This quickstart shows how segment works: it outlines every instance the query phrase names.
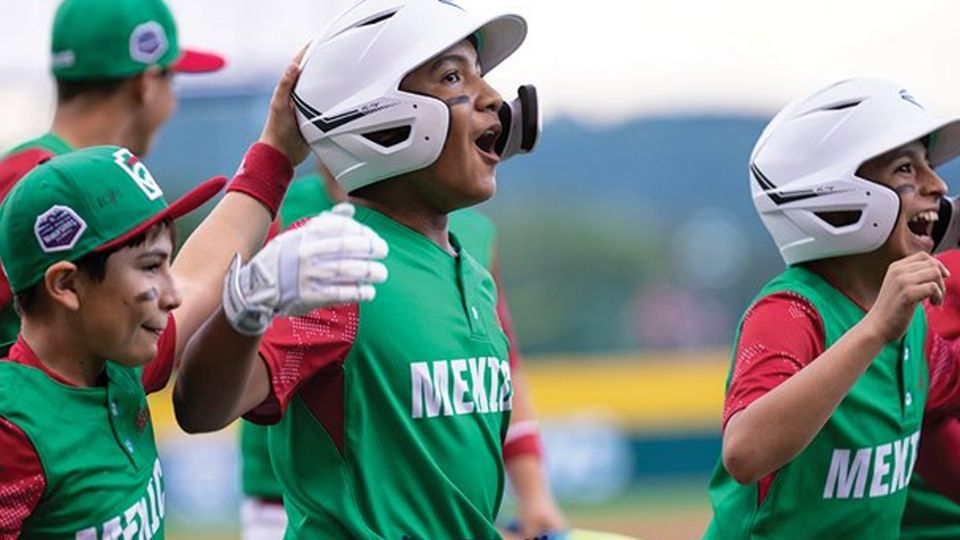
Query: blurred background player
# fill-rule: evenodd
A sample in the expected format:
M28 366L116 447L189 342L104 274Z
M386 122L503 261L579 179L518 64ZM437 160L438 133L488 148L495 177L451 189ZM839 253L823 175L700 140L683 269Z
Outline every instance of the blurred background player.
M901 540L946 540L960 537L960 459L960 424L955 409L937 407L934 403L928 401L928 413L924 418L916 467L911 479L900 534ZM960 221L954 212L956 198L952 205L945 199L937 228L945 230L942 242L953 245L937 246L949 250L937 256L951 274L946 280L946 294L940 306L928 302L924 305L929 334L927 344L928 358L933 350L944 350L942 343L956 342L960 334L960 250L956 249L957 237L949 231L960 229ZM931 370L931 385L954 380L942 371L952 365L944 364L939 371Z
M155 134L172 113L177 102L172 85L173 74L213 72L222 68L226 61L219 55L181 47L178 40L177 27L171 13L162 0L66 0L58 7L52 30L52 73L56 81L57 103L52 126L48 133L14 147L0 162L0 201L24 174L41 161L74 149L97 145L114 145L127 148L139 157L148 153ZM5 349L13 342L19 329L19 322L5 278L0 273L0 345Z
M519 357L505 296L498 286L498 314L505 333L511 341L510 360L515 392L510 427L504 445L504 460L507 472L516 493L519 536L525 538L565 529L565 521L550 492L542 461L542 447L537 426L519 368ZM280 540L283 536L287 522L282 499L282 489L270 463L267 427L242 420L241 425L241 487L245 497L241 511L243 540ZM280 225L284 229L346 200L347 196L332 178L332 174L319 163L318 174L297 179L291 185L280 211ZM490 271L495 281L499 284L494 225L486 216L472 209L463 209L449 214L449 228L468 252L475 255L480 263Z
M926 405L933 406L932 415L957 409L957 354L953 344L940 340L928 348L925 318L919 303L928 299L938 305L944 298L948 269L929 254L934 247L933 230L946 186L933 169L960 154L960 122L933 119L906 90L884 80L854 79L838 83L788 105L766 126L749 161L754 203L789 268L765 286L743 318L735 342L724 410L723 452L709 487L714 516L705 538L773 537L778 538L845 537L897 538Z
M304 64L305 75L294 96L308 138L318 156L357 205L357 219L384 236L391 248L386 262L391 277L370 304L316 311L305 316L275 321L262 340L252 335L246 348L231 348L232 363L201 362L205 351L190 349L173 395L179 422L188 432L220 429L242 414L263 423L280 422L270 428L270 453L289 517L288 535L331 538L380 537L499 538L494 522L504 490L503 448L512 400L508 346L496 313L496 288L489 273L448 228L448 214L490 198L495 190L496 145L503 127L498 115L503 101L482 77L519 46L527 32L523 19L511 14L475 22L463 9L449 2L418 0L403 3L366 1L341 15L313 45ZM205 326L205 334L231 336L244 330L225 297L225 310ZM358 76L345 79L329 76L346 70ZM340 327L334 332L316 330L333 322ZM215 401L208 389L218 387Z

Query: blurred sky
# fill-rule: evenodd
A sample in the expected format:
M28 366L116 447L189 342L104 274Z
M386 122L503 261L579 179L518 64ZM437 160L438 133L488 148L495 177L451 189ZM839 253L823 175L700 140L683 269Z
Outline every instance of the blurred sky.
M960 17L960 2L949 0L918 0L912 3L890 0L863 0L787 2L764 0L587 0L461 0L465 6L487 10L505 6L528 17L531 32L523 48L489 77L505 95L525 81L538 84L547 118L565 114L590 123L609 124L643 115L715 113L771 114L790 99L843 77L869 75L899 80L934 111L943 114L960 110L955 94L960 72L956 67L956 25ZM217 74L182 78L184 90L264 87L276 75L295 51L351 0L168 0L180 24L181 43L221 51L230 58L229 69ZM45 129L51 107L51 84L47 74L50 25L58 0L0 0L0 119L0 149L25 134Z

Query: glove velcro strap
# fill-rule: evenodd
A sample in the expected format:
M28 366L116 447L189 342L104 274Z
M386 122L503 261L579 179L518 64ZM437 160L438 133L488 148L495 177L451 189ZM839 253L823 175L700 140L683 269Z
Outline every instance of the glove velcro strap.
M256 336L264 334L272 321L272 312L262 306L253 305L248 302L244 291L243 282L244 270L238 253L234 258L225 277L222 298L222 304L225 315L229 323L238 333L249 336Z

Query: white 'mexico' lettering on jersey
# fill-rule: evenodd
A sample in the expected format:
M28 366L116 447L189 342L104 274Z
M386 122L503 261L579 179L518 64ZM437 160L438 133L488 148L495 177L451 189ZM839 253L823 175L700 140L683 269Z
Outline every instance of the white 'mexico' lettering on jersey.
M501 412L512 409L512 388L509 362L490 357L473 358L411 363L411 418L431 418L444 416Z
M136 503L132 505L120 515L109 520L100 527L92 527L78 531L75 535L75 540L149 540L153 538L160 528L164 517L164 496L161 465L158 458L154 463L153 471L145 492Z
M917 456L917 448L920 436L919 431L901 439L871 447L852 449L834 449L823 492L823 499L858 499L866 497L872 498L886 496L907 488ZM866 490L868 479L870 488Z

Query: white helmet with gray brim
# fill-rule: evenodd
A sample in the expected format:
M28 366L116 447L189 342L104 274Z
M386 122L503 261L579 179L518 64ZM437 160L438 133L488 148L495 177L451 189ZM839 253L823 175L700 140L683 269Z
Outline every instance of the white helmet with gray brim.
M477 46L478 59L484 75L515 51L525 39L528 26L520 15L503 14L477 19L449 0L365 0L345 11L312 43L301 64L302 72L293 93L293 97L301 133L316 155L330 170L338 183L348 192L400 174L425 168L435 162L443 149L449 131L450 107L438 98L399 90L400 82L407 74L464 39L470 38ZM495 146L502 158L532 149L539 133L539 123L533 126L524 122L539 121L535 91L529 99L519 98L502 106L501 117L519 120L508 130L506 124Z
M857 176L856 172L864 162L911 142L925 139L931 166L937 167L960 154L960 118L938 119L929 114L909 92L889 81L863 78L842 81L790 103L774 117L761 134L752 152L749 165L752 198L760 217L776 243L787 265L832 257L870 252L880 247L892 232L900 211L900 199L893 189Z

